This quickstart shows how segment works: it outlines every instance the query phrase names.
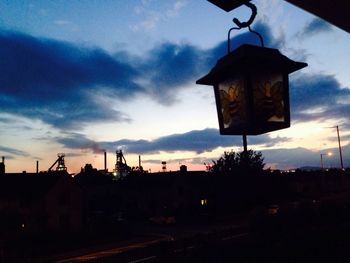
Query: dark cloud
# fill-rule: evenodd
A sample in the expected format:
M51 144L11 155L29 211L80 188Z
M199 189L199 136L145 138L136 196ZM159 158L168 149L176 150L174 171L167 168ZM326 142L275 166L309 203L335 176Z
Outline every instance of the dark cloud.
M118 147L123 146L127 152L132 153L157 153L161 151L171 152L180 151L191 151L201 153L206 151L210 151L220 146L226 146L239 145L241 140L237 137L220 136L217 129L204 129L206 130L197 131L197 130L188 132L183 134L175 134L166 136L156 139L152 141L140 140L135 141L129 140L124 140L113 142Z
M71 149L90 150L94 153L100 153L104 151L98 143L85 137L84 135L76 133L68 133L63 137L57 137L52 140L54 140L59 143Z
M36 38L23 34L18 33L0 32L1 76L1 90L17 97L35 101L35 106L38 98L40 101L50 103L54 102L61 96L65 99L76 98L81 94L82 89L94 91L97 86L111 87L120 96L129 96L142 88L133 83L133 78L135 74L135 70L128 64L118 60L117 56L113 57L102 50L97 48L90 48L77 46L64 42L46 39Z
M56 141L62 144L67 148L87 151L91 151L95 153L100 153L104 150L111 152L121 148L128 154L143 154L158 153L162 151L170 152L183 151L190 151L198 153L209 152L219 147L230 148L242 147L242 140L241 136L222 136L217 129L205 129L198 131L193 131L182 134L175 134L162 137L152 141L144 140L121 140L113 142L96 142L86 138L81 134L66 134L66 138L56 138ZM327 159L326 164L332 167L339 167L338 148L323 149L322 152L314 151L300 147L288 149L286 148L266 149L261 151L265 160L270 166L275 165L281 169L294 168L309 166L319 167L320 163L320 154L326 152L333 152L333 156ZM258 152L260 147L275 147L282 143L291 139L283 137L270 138L267 134L256 136L248 136L248 147ZM192 158L187 158L160 160L154 159L144 159L143 163L160 163L160 161L166 161L170 163L191 163L196 164L211 163L212 159L197 157ZM343 156L350 156L350 145L342 146ZM350 162L344 157L344 163L346 167L350 166ZM213 161L221 157L218 155Z
M320 167L320 153L331 152L334 154L331 156L324 156L324 167L330 168L331 167L340 167L340 160L338 152L338 148L333 148L325 149L322 151L313 151L300 147L295 148L282 148L263 150L261 152L264 158L264 162L266 163L266 168L270 167L274 168L276 167L283 170L286 169L292 169L304 167L313 167L317 168ZM159 164L159 168L161 168L160 164L162 160L170 164L203 164L203 168L205 170L204 163L211 164L213 160L215 161L221 157L221 154L215 158L204 158L198 157L190 158L168 159L163 160L151 159L144 159L142 163L153 164ZM350 145L343 146L343 156L350 156ZM350 162L347 158L343 158L345 168L350 166Z
M21 33L5 32L0 32L0 95L1 111L13 113L31 118L36 118L59 128L72 126L82 123L110 120L121 121L127 119L123 114L108 107L103 103L96 101L96 94L109 94L123 98L131 96L138 92L142 92L143 88L136 84L133 79L138 72L127 63L119 60L117 55L113 57L100 49L96 48L79 47L68 43L46 39L36 38Z
M190 151L198 153L209 152L219 147L242 147L242 136L222 136L217 129L205 129L203 130L196 130L181 134L175 134L162 137L151 141L147 140L129 140L125 139L111 142L96 142L89 139L80 134L68 134L64 137L54 139L59 143L68 148L74 149L89 150L97 153L103 151L102 149L105 149L109 151L114 151L117 149L123 149L129 153L141 154L150 153L158 153L162 151L168 152L185 151ZM289 139L281 137L271 138L265 134L266 135L254 136L248 136L248 144L253 145L258 145L270 147L289 140Z
M146 85L152 97L156 99L159 103L167 105L176 101L176 89L181 88L181 86L187 83L193 82L195 76L199 75L206 69L203 51L202 51L195 47L187 44L176 45L171 43L164 43L152 50L142 66L142 72L144 73L142 77L147 84Z
M344 135L342 135L342 127L339 128L340 132L339 130L340 135L339 136L341 140L349 141L350 139L350 134ZM333 138L333 141L336 141L337 139L337 138L335 135Z
M266 163L275 164L281 168L291 168L289 167L298 168L306 166L320 167L320 154L323 153L331 152L334 154L331 156L324 157L324 163L325 167L340 167L340 161L338 148L332 148L324 149L321 151L313 151L300 147L296 148L288 149L285 148L281 149L271 149L262 151ZM350 145L346 145L342 147L343 152L343 156L349 156L350 152ZM343 158L345 168L346 167L350 167L350 162L347 158Z
M312 121L323 121L333 119L345 118L350 115L350 90L346 88L341 87L340 83L336 80L334 76L321 74L317 75L303 74L291 80L290 90L291 110L292 120L297 122Z
M0 117L0 123L7 124L12 124L13 123L13 119L9 117Z
M249 44L253 45L262 46L259 37L255 34L252 33L247 30L242 29L238 31L234 29L231 33L232 38L230 43L231 51L237 48L243 44ZM282 37L276 38L272 35L271 30L268 25L261 22L256 22L252 29L257 32L263 37L265 47L276 48L281 48L284 44L284 38ZM214 66L218 58L222 57L227 54L227 41L225 40L220 43L209 52L206 51L208 58L207 63L210 68Z
M144 57L131 57L126 51L112 55L98 48L84 47L60 41L32 37L24 34L2 31L0 35L0 100L2 112L12 113L40 120L58 128L79 130L82 125L96 122L121 121L132 121L121 110L105 102L101 97L117 98L125 100L139 94L150 97L165 105L169 105L177 100L178 90L183 88L185 83L191 83L208 72L220 57L226 54L226 40L209 50L202 50L192 45L165 43L154 48ZM321 74L316 76L298 74L291 78L290 92L292 121L298 122L316 120L320 121L349 116L350 110L350 91L343 88L334 76ZM186 150L200 152L228 145L241 145L240 138L230 139L226 137L214 138L215 130L207 130L201 142L195 131L180 135L171 135L152 141L130 141L124 140L108 143L103 147L91 141L83 141L83 137L68 137L61 144L99 151L105 148L111 149L123 144L132 152L141 152L177 151ZM263 35L266 46L277 48L283 46L284 40L273 37L268 26L262 23L256 23L254 29ZM232 49L244 43L259 45L259 38L250 32L241 33L241 29L232 39ZM254 144L260 144L255 141L263 137L257 136L249 139ZM272 140L266 140L260 143L268 144ZM2 118L2 122L8 121Z
M319 160L320 156L319 153L300 147L294 148L289 149L283 148L277 149L263 150L262 153L263 154L265 163L276 164L280 167L284 167L286 168L291 167L295 168L305 166L319 166L320 161Z
M18 150L13 148L2 146L0 146L0 152L5 152L5 153L17 156L26 157L30 156L30 154L24 151Z
M299 35L299 36L304 37L309 37L320 33L327 32L331 31L332 29L331 25L325 21L320 19L321 18L314 18L314 19L307 23L304 27Z
M68 157L80 157L84 155L85 154L75 153L65 153L65 156Z
M226 40L209 50L203 50L188 44L180 44L164 43L156 47L143 57L132 57L126 52L120 52L112 55L99 48L83 46L56 40L35 37L19 32L0 31L0 97L1 111L40 120L55 127L63 129L79 129L83 125L90 123L112 121L117 122L130 120L122 110L108 104L101 97L115 98L125 100L140 94L148 96L162 104L169 105L177 101L178 90L183 88L185 83L193 83L213 66L218 58L225 54ZM232 41L233 49L243 43L260 44L258 37L251 33L239 31ZM273 46L280 42L273 38L269 29L265 24L257 23L255 29L263 35L267 45Z

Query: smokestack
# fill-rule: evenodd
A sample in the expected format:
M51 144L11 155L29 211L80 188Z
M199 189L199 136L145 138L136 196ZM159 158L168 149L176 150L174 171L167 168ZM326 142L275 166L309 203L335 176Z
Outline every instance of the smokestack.
M2 156L2 162L0 164L0 174L5 174L5 158L6 157Z
M39 162L37 159L36 164L36 172L38 175L39 171Z
M106 173L107 171L107 153L105 150L104 155L104 169Z
M162 172L166 172L166 162L164 161L161 162L162 166Z
M139 169L141 169L141 155L139 155Z

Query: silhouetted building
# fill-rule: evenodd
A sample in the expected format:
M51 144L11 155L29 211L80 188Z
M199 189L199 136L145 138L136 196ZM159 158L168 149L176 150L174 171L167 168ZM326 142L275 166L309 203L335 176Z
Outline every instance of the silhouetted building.
M2 221L0 227L2 233L11 235L16 233L25 231L29 233L34 233L52 231L80 231L82 227L82 194L80 189L69 176L57 174L49 174L45 173L41 174L21 173L23 174L7 174L0 177L0 217Z
M183 172L187 172L187 166L185 165L181 165L180 167L180 171Z
M107 174L104 170L100 171L95 168L90 164L85 164L84 168L81 168L81 172L75 175L74 179L81 185L92 184L98 184L102 183L103 184L108 183L112 181L112 177L108 172Z

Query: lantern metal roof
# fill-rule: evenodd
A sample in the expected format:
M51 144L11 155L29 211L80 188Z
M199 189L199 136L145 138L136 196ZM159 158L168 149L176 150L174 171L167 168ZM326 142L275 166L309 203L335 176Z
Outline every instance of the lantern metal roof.
M294 61L283 55L276 49L257 46L246 44L244 44L239 47L220 59L219 59L214 68L205 76L196 81L196 84L213 85L230 76L234 72L240 72L273 71L283 72L289 74L307 66L307 63Z

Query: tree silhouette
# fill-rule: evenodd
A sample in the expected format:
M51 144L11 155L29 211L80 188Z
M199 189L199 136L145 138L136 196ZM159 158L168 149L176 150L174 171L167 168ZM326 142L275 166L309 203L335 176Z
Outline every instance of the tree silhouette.
M230 173L241 172L258 172L262 171L265 165L263 156L262 156L261 152L256 152L252 150L248 150L247 152L236 153L233 151L227 152L225 151L222 157L220 157L217 161L213 161L213 166L211 167L211 171L216 172Z

